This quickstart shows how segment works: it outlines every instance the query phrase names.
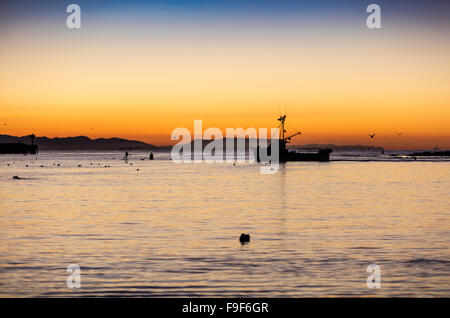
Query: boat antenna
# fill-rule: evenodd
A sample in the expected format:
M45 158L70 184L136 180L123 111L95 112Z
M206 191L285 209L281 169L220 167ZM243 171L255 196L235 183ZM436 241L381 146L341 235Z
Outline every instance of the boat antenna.
M281 123L280 123L272 135L271 138L272 139L276 132L280 130L279 129L281 125ZM281 118L281 115L280 116Z

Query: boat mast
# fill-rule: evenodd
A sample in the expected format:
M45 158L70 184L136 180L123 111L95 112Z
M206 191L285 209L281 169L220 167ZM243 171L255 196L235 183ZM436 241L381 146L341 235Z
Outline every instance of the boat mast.
M287 137L285 137L285 131L286 133L285 126L286 114L284 115L279 117L278 120L280 123L279 127L281 128L281 136L280 140L282 141L283 145L289 143L290 139L295 136L303 134L299 131L296 133Z
M286 139L284 137L285 131L286 133L285 126L286 114L284 115L279 117L278 120L279 122L280 120L281 132L281 140L282 140Z

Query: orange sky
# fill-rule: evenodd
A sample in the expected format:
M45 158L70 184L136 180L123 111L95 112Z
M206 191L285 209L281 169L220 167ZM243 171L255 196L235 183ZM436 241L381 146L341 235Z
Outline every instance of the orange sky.
M356 29L343 25L336 29L297 29L282 25L265 29L263 25L241 32L236 28L219 27L210 31L193 27L181 34L179 27L154 33L137 29L130 33L101 27L84 30L50 29L43 23L43 31L25 23L2 33L0 45L0 134L23 135L33 132L39 136L63 136L86 135L92 137L119 137L137 139L156 144L170 144L170 132L177 127L193 128L193 119L203 119L204 128L249 127L276 127L278 112L288 110L288 133L299 130L304 133L293 141L298 144L319 143L380 145L388 149L431 149L436 143L442 148L450 148L450 48L448 33L409 26L378 30ZM378 133L374 139L368 138L367 133ZM395 131L405 132L404 136L396 136Z

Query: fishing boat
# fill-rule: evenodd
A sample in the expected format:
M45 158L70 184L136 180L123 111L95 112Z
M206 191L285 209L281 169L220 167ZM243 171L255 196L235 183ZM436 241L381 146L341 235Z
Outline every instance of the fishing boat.
M280 123L278 127L280 131L279 146L279 162L300 161L311 161L328 162L330 154L333 150L329 148L317 149L307 148L300 152L287 149L287 144L290 142L291 138L301 134L299 131L292 135L285 137L285 129L286 115L282 115L277 119ZM264 161L260 156L260 150L266 150L268 156L271 156L271 144L266 149L262 149L258 146L255 150L257 150L255 156L258 162Z

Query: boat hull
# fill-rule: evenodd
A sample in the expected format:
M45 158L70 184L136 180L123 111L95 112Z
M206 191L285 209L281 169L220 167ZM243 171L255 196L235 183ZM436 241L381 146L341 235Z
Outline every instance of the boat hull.
M282 162L286 162L307 161L311 161L328 162L330 154L333 151L330 149L321 149L317 151L319 152L309 153L302 153L291 151L284 153L281 152L280 155L279 161Z
M316 152L312 152L304 153L292 151L285 149L280 150L279 157L279 162L292 162L309 161L328 162L332 149L327 148L325 149L320 149ZM260 155L260 149L259 146L256 150L255 157L257 158L257 162L262 162ZM271 156L270 146L269 149L262 149L266 150L268 155Z

